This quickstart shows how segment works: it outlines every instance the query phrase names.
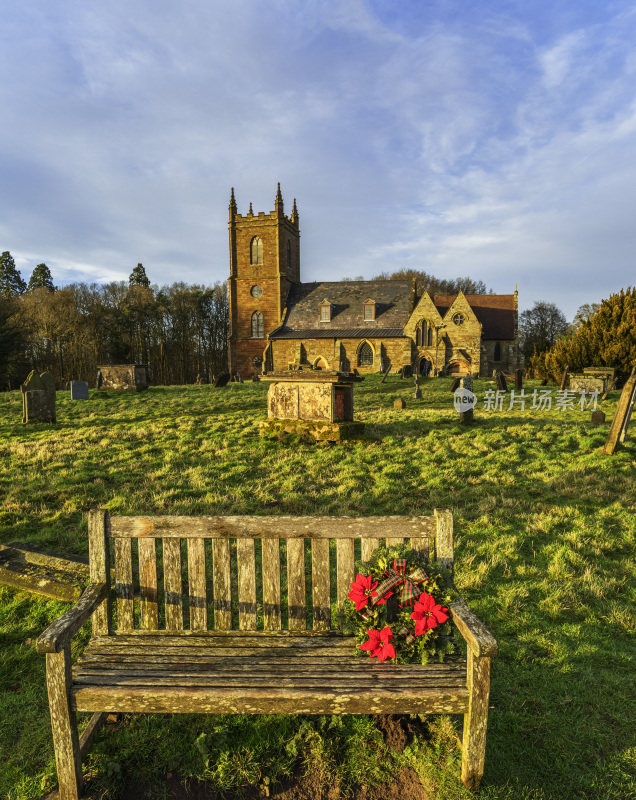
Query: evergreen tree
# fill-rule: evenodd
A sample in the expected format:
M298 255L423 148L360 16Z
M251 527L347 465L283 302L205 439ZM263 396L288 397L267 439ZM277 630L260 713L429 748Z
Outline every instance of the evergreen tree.
M16 321L14 316L16 310L13 302L0 297L0 392L19 385L26 375L28 364L24 357L24 350L25 344L23 332Z
M22 278L20 273L16 267L15 262L9 251L4 251L0 257L0 296L9 299L26 291L26 284Z
M142 286L146 288L150 287L150 282L147 276L144 268L142 263L138 263L132 272L129 277L129 286L135 286L133 285Z
M51 291L55 291L50 270L45 263L42 263L37 265L32 274L28 284L28 292L38 288L45 288Z
M542 374L556 378L567 365L573 371L579 371L588 366L607 366L616 367L621 378L626 378L636 362L636 288L630 287L601 302L600 307L590 318L582 322L578 329L571 336L560 338L549 351L532 358L531 363L533 368Z

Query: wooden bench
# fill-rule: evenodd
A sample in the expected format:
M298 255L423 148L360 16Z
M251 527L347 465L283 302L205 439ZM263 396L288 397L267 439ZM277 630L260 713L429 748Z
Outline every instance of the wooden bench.
M346 518L322 517L111 517L101 509L89 513L90 583L75 606L47 628L37 641L38 652L46 654L48 694L61 800L76 800L82 791L81 760L107 712L182 713L265 713L320 714L448 713L464 715L461 781L476 791L483 774L490 679L490 658L496 654L496 641L460 599L451 606L453 621L467 643L467 656L444 664L400 665L357 657L353 640L337 632L331 610L343 605L354 578L354 541L359 538L361 557L366 560L383 538L390 545L406 542L453 568L453 523L450 511L436 510L434 516ZM92 615L92 638L75 666L71 667L70 639ZM79 740L75 712L94 712L88 727Z

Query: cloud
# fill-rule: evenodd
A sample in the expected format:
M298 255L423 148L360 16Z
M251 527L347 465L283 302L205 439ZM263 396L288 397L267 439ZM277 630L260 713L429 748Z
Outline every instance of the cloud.
M4 177L0 203L1 249L10 249L26 273L44 259L57 281L126 279L136 263L142 260L152 281L212 283L227 277L227 208L230 186L236 186L239 209L272 210L276 181L281 181L288 209L295 194L301 215L303 278L327 280L412 266L447 276L470 275L505 293L518 281L524 307L541 298L557 301L570 317L582 302L594 302L629 282L636 235L628 215L636 200L636 98L635 15L630 9L498 5L468 7L439 2L335 2L210 4L197 1L179 6L162 1L128 4L35 3L11 8L0 35L0 96L4 117L0 137L0 168Z

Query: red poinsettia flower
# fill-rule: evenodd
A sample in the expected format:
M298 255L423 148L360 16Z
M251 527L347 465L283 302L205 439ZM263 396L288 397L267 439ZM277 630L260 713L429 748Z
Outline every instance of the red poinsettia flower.
M378 584L378 581L373 582L372 575L366 576L359 573L356 578L356 581L350 584L352 588L347 596L355 603L356 612L362 610L371 599L377 597L377 592L374 591Z
M448 620L448 608L442 608L431 595L424 593L418 599L414 606L414 610L410 615L411 619L415 620L415 635L418 636Z
M377 657L379 661L383 661L388 658L396 658L394 646L390 642L393 633L388 625L382 631L372 630L368 630L369 640L361 645L360 649L364 650L369 652L370 657Z

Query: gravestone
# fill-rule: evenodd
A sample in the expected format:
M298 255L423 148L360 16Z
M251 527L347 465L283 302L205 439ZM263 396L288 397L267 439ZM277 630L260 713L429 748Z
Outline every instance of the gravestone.
M457 376L453 381L452 385L451 383L450 391L454 393L460 386L461 379Z
M394 409L398 410L402 410L406 408L406 403L403 398L396 398L394 402Z
M602 410L598 409L593 411L591 416L591 420L594 425L599 425L604 423L606 418L605 414Z
M515 390L521 390L523 387L523 370L518 368L515 372Z
M23 424L35 422L56 422L56 408L55 403L56 399L55 384L54 380L50 374L46 372L39 376L33 369L21 387L23 403L23 413L22 420Z
M496 381L497 389L504 392L508 391L506 378L503 372L497 371L496 374Z
M630 376L623 387L614 418L603 450L605 454L613 455L619 442L624 442L631 417L634 404L636 397L636 368L633 368Z
M461 411L460 412L460 424L470 424L474 422L474 407ZM466 375L461 380L461 388L473 393L474 382L472 375Z
M88 382L75 380L70 382L70 396L71 400L89 400L89 389Z
M547 386L548 384L548 380L549 379L545 378L541 381L541 386Z
M221 388L226 386L230 379L230 373L224 372L216 376L213 384L215 388Z
M381 383L384 383L389 373L391 368L391 365L390 362L384 373L382 378Z
M421 389L419 385L419 377L416 373L414 378L415 384L415 391L414 398L417 399L422 399L422 394Z

